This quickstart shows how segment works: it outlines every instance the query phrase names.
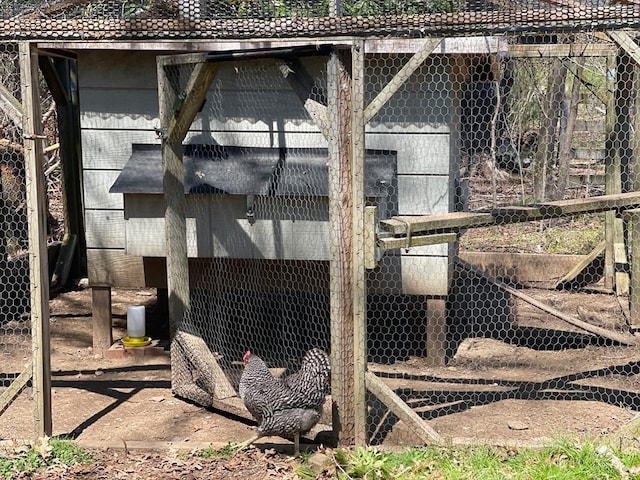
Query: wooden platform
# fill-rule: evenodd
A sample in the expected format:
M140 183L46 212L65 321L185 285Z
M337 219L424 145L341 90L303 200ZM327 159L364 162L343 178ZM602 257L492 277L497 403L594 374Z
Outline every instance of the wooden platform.
M105 358L118 359L129 357L141 357L164 356L169 356L169 351L161 341L156 339L157 340L152 340L148 346L140 347L127 347L122 344L120 340L116 341L107 351L105 354Z
M457 212L420 216L395 216L388 219L380 220L380 226L389 236L382 236L377 239L377 245L384 249L404 248L433 244L455 242L459 233L467 228L542 220L542 219L559 218L578 214L602 212L615 210L620 213L640 206L640 191L627 193L558 201L526 206L510 206L496 208L486 212Z

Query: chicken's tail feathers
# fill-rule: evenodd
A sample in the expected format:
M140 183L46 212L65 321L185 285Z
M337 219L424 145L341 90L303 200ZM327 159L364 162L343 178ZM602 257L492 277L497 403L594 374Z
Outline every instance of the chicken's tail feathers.
M327 394L330 388L331 374L330 358L327 353L323 350L319 348L313 348L306 353L302 361L301 370L304 371L303 376L307 376L314 377L322 386L322 388Z

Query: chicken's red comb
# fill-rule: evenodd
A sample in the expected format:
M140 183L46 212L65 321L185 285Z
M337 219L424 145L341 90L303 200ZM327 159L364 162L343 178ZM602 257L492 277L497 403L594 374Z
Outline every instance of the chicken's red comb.
M247 350L243 357L243 362L245 365L248 361L248 359L251 355L251 354L250 350Z

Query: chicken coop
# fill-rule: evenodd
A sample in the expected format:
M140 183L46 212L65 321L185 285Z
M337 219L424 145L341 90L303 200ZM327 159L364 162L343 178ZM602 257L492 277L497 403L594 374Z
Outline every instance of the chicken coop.
M5 21L15 32L10 40L31 41L33 59L65 58L77 90L77 152L81 152L82 223L68 249L81 248L93 293L94 351L104 354L113 344L110 292L113 287L156 287L167 299L171 338L172 388L175 394L205 406L248 417L237 391L247 349L259 355L277 376L297 371L306 352L317 347L331 353L331 395L313 435L329 430L339 444L422 444L452 438L524 439L526 434L551 435L526 412L543 409L559 428L572 430L593 405L621 420L638 407L636 386L638 309L634 255L640 255L634 233L640 200L635 178L636 119L639 7L633 3L563 7L544 1L504 10L489 2L430 2L360 11L356 4L331 4L326 12L289 4L281 13L257 2L179 1L159 9L160 2L96 2L103 10L72 8ZM582 231L579 249L567 238L550 236Z

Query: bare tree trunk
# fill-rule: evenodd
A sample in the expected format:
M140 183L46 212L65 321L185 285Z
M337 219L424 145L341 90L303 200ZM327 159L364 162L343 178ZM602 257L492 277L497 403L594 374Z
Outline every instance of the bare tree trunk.
M555 171L556 146L558 135L558 122L562 111L561 109L567 73L567 69L561 59L554 59L549 74L547 93L547 101L543 114L543 123L539 136L537 153L534 168L534 193L535 201L541 202L547 200L549 188L554 183Z
M562 200L568 184L571 159L571 142L576 122L580 97L580 91L581 83L580 79L584 64L584 57L577 58L576 73L573 78L573 84L571 93L569 97L566 101L567 107L566 109L567 113L561 122L561 128L559 138L559 145L557 183L553 189L551 198L554 200Z

